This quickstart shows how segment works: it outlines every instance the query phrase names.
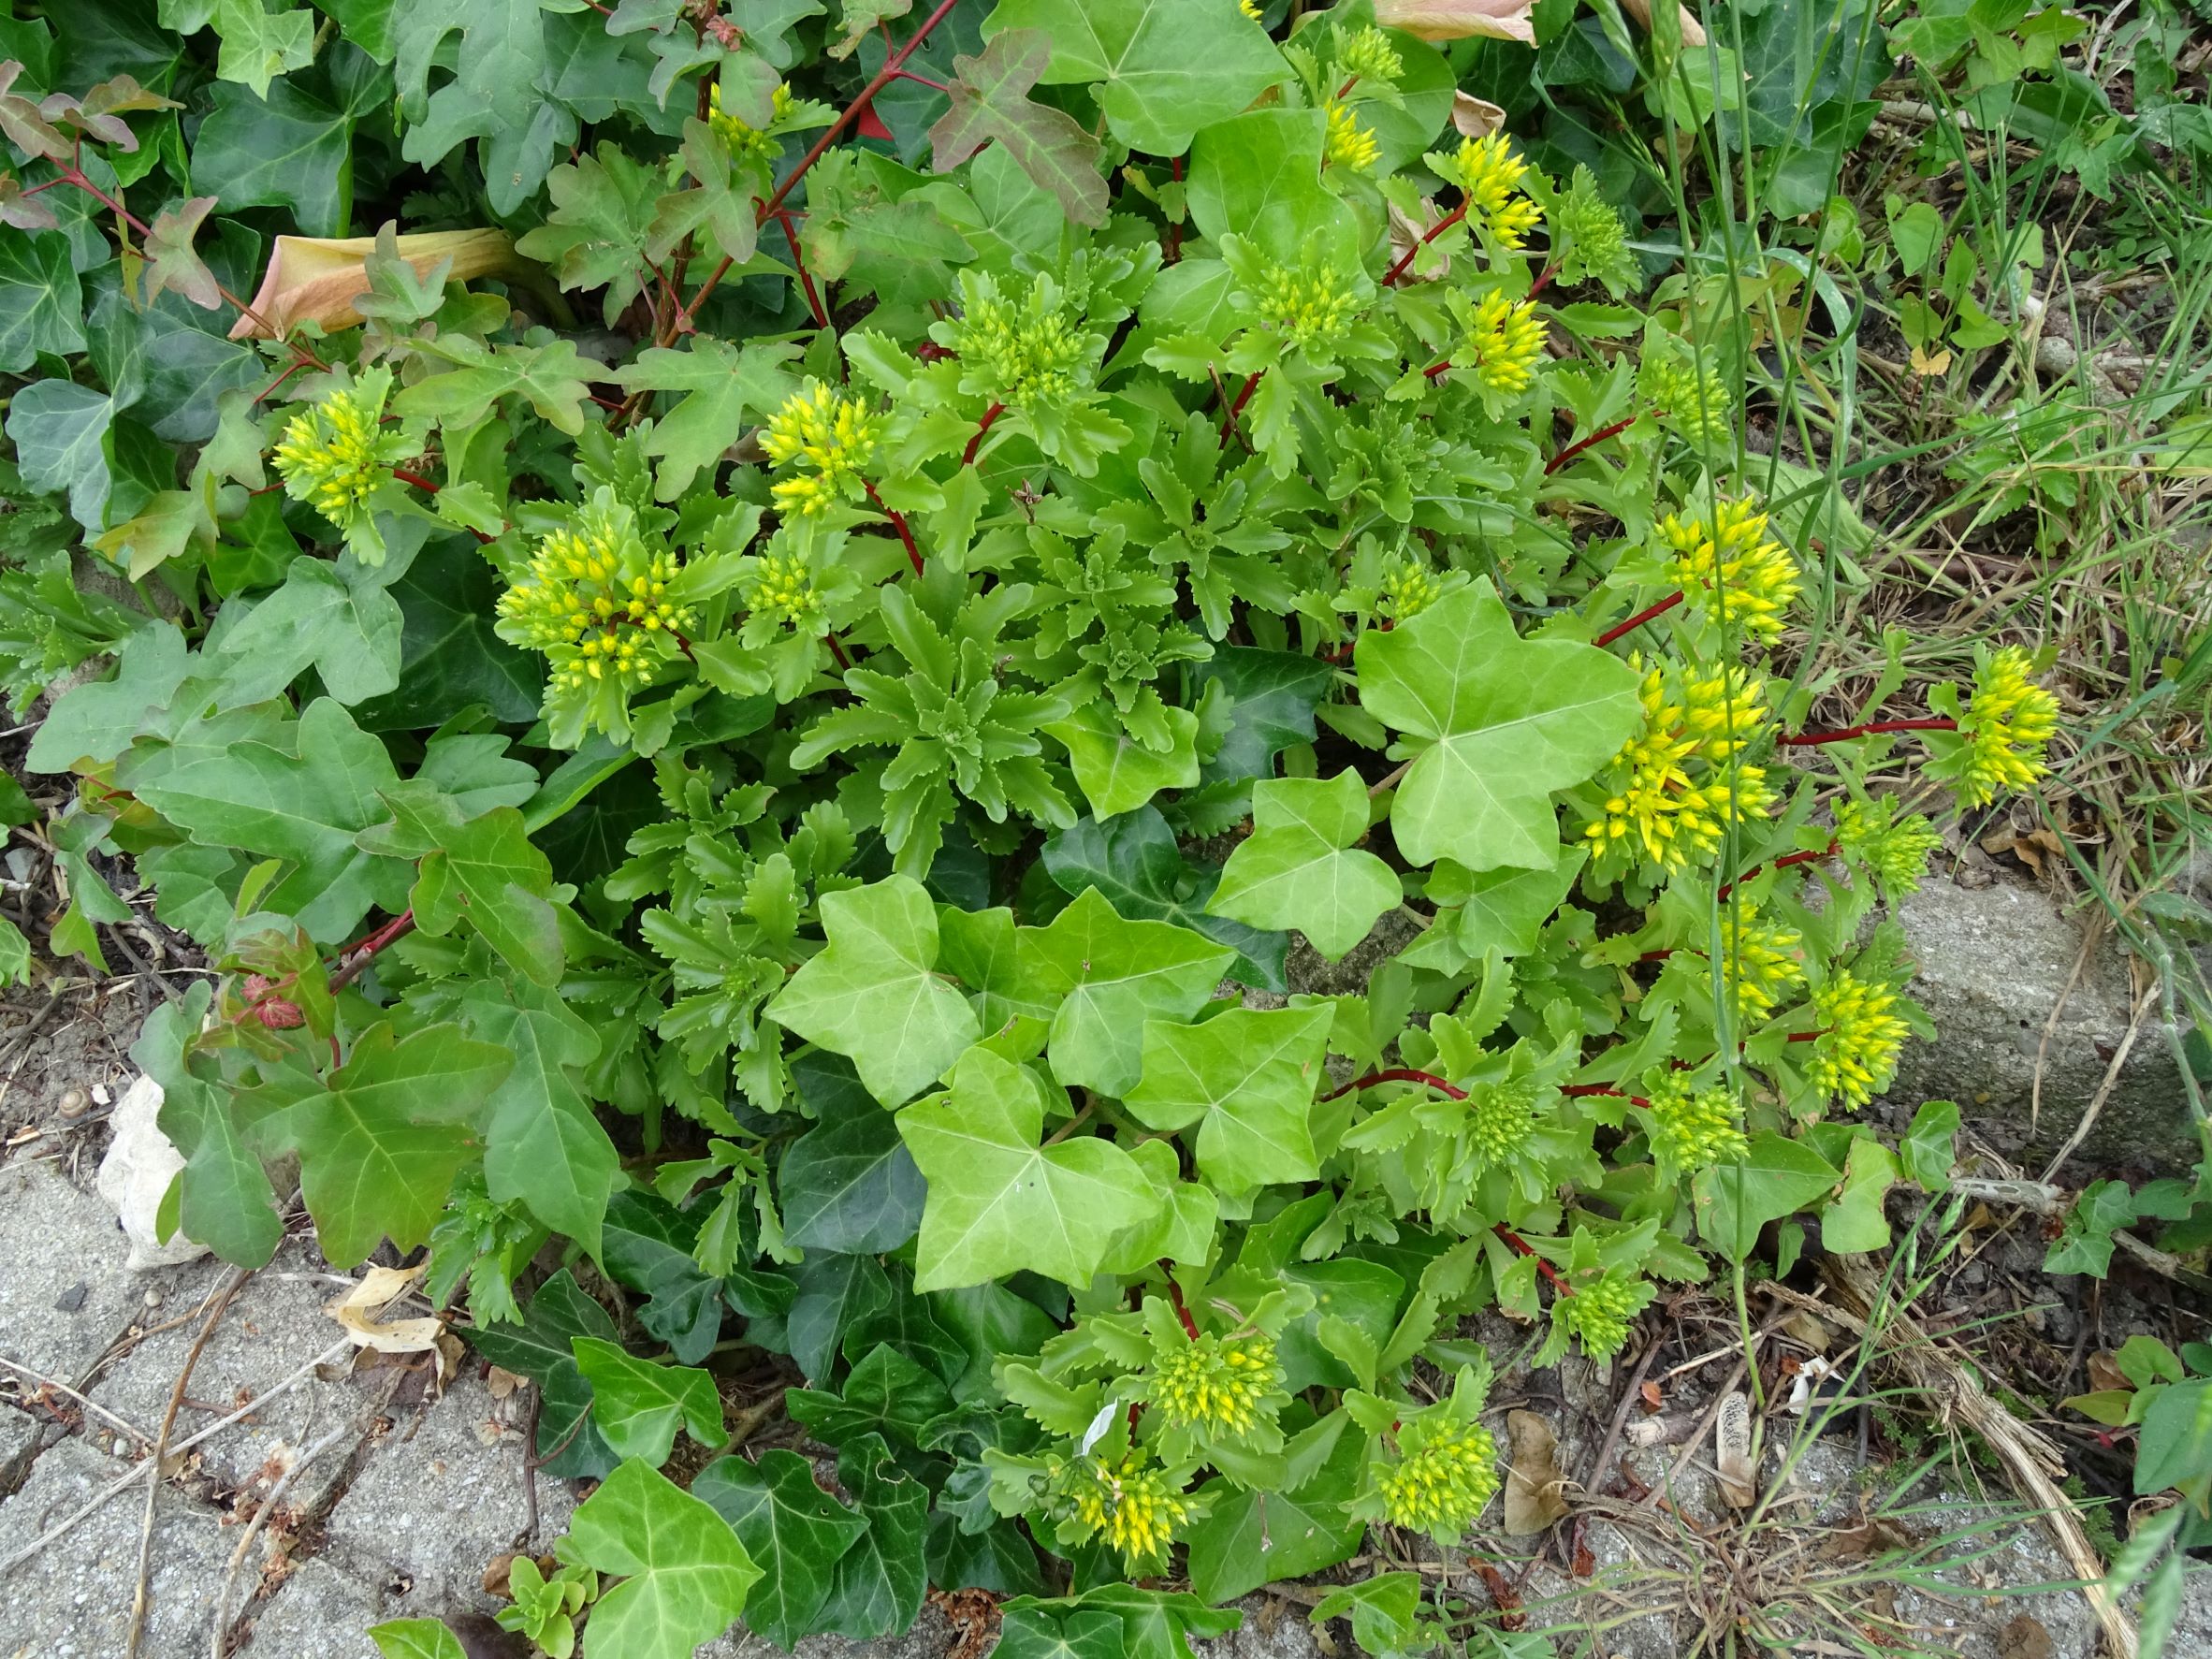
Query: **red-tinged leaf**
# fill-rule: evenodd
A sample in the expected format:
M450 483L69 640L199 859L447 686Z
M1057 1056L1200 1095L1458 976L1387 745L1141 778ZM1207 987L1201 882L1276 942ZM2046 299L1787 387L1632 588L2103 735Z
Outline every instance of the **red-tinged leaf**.
M961 164L992 140L1001 144L1037 186L1054 196L1070 219L1095 226L1106 221L1108 191L1099 169L1101 145L1067 112L1033 102L1026 95L1045 72L1052 56L1052 38L1041 29L1011 29L996 36L980 57L955 56L950 109L929 129L935 168L941 173Z
M877 113L872 99L863 105L856 118L855 131L861 137L895 142L895 136Z
M144 298L149 306L166 289L173 289L203 310L215 310L223 303L217 280L192 246L197 230L216 203L215 196L199 196L163 210L152 222L145 239Z

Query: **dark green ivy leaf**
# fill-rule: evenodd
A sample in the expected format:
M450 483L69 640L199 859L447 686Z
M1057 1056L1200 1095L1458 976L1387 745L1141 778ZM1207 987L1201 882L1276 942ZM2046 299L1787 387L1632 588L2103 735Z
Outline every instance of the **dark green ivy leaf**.
M809 1462L793 1451L774 1448L762 1454L756 1465L735 1456L717 1459L698 1474L691 1490L729 1521L750 1557L765 1570L765 1578L747 1605L747 1626L787 1650L816 1629L815 1621L831 1591L839 1559L869 1529L867 1521L821 1491Z
M581 1290L566 1268L546 1280L530 1301L522 1326L496 1324L462 1328L468 1342L493 1363L538 1383L542 1395L533 1453L544 1458L555 1448L562 1448L541 1466L541 1473L555 1478L603 1478L618 1463L594 1423L586 1419L593 1393L575 1362L572 1343L577 1336L617 1341L617 1327L603 1307Z

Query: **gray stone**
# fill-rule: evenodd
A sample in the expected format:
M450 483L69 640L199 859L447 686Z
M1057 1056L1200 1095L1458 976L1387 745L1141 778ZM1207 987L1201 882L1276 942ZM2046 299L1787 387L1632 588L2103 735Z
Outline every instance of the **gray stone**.
M1902 903L1899 912L1918 970L1910 992L1927 1010L1939 1034L1933 1041L1908 1041L1888 1098L1904 1117L1927 1099L1955 1099L1976 1133L2005 1156L2055 1152L2078 1124L2129 1027L2133 1004L2125 960L2109 939L2093 953L2061 1011L2045 1055L2040 1114L2030 1119L2037 1051L2081 950L2083 928L2039 891L2005 881L1972 889L1938 877ZM2180 1173L2199 1157L2175 1061L2155 1022L2155 1008L2088 1139L2068 1167L2075 1182L2109 1163Z
M302 1563L263 1605L248 1610L248 1638L242 1652L261 1659L378 1659L377 1649L365 1631L383 1618L383 1598L380 1587L347 1575L321 1559Z
M528 1518L522 1477L529 1404L523 1392L496 1402L483 1381L465 1370L442 1398L411 1415L400 1413L390 1434L377 1444L327 1520L327 1548L333 1563L359 1577L408 1584L390 1601L391 1617L433 1617L466 1609L490 1613L504 1604L482 1591L481 1577L495 1556L524 1546L541 1552L564 1531L575 1502L566 1483L541 1476L537 1480L539 1525L534 1536L522 1537Z
M1234 1603L1244 1616L1240 1627L1219 1637L1194 1639L1190 1645L1201 1659L1315 1659L1322 1651L1304 1608L1261 1593Z
M30 1452L38 1435L38 1425L30 1416L10 1406L0 1405L0 1498L11 1492L27 1471Z
M933 1604L924 1604L914 1624L902 1636L860 1641L830 1635L803 1637L790 1652L797 1659L939 1659L951 1649L953 1632L943 1613ZM696 1659L779 1659L788 1651L740 1626L698 1649Z
M141 1308L142 1282L134 1282L123 1269L125 1243L112 1214L42 1161L20 1159L0 1167L0 1353L67 1383L78 1384L109 1344L122 1334Z
M287 1243L271 1265L239 1289L195 1366L186 1394L193 1404L181 1408L175 1433L181 1437L264 1393L336 1343L344 1332L320 1309L340 1288L310 1275L321 1262L302 1245ZM195 1451L201 1471L215 1489L259 1498L289 1465L292 1456L361 1411L373 1378L342 1375L335 1382L310 1376ZM182 1363L198 1335L199 1323L194 1320L137 1344L90 1391L95 1401L150 1432L157 1428ZM353 1444L343 1442L329 1448L287 1486L284 1504L313 1512L345 1470ZM185 1312L229 1273L229 1268L213 1263L176 1270L184 1287L163 1304Z
M143 1491L135 1487L107 1503L0 1584L0 1655L7 1659L112 1659L124 1650L135 1586L144 1504ZM149 1607L140 1659L201 1659L207 1651L213 1602L236 1540L223 1530L217 1512L171 1490L163 1492L153 1540ZM129 1467L65 1440L39 1455L23 1488L0 1506L0 1556L9 1555L74 1511ZM240 1576L250 1580L250 1563Z

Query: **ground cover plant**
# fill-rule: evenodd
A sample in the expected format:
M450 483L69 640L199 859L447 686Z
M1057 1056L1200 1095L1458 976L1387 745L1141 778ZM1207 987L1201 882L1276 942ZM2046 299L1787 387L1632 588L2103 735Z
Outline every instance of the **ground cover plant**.
M1864 1117L1921 1019L1893 919L1948 829L2035 787L2064 733L2049 652L1993 629L1936 657L1903 625L1822 632L1871 599L1876 538L1844 489L1857 325L1828 262L1864 263L1920 383L2014 341L2019 240L1898 206L1873 227L1832 191L1899 51L1986 122L2036 115L2107 180L2143 137L2050 113L2065 16L1917 10L1905 29L1776 6L1706 20L1605 6L1097 0L436 5L99 7L0 22L6 466L0 646L19 710L60 679L27 764L77 781L47 834L67 886L44 948L105 968L124 858L216 971L152 1018L136 1048L185 1162L163 1218L241 1266L269 1260L298 1201L335 1266L429 1245L428 1291L482 1357L534 1382L542 1472L596 1482L553 1562L517 1564L508 1623L549 1654L684 1654L738 1621L771 1640L902 1632L931 1588L1002 1594L1009 1652L1165 1654L1234 1622L1217 1604L1419 1535L1449 1550L1499 1491L1477 1310L1515 1319L1533 1363L1611 1359L1663 1288L1712 1280L1748 1334L1746 1264L1886 1247L1892 1190L1945 1191L1958 1108L1930 1101L1895 1136ZM2161 1418L2162 1584L2205 1527L2204 1378L2144 1353L2115 1419ZM795 1450L747 1454L718 1382L737 1346L789 1361L780 1408L835 1458L835 1493ZM1362 1646L1416 1652L1453 1635L1406 1571L1341 1591ZM2021 512L2074 473L1989 466L1970 478ZM378 1630L388 1654L459 1654L453 1634L415 1620ZM1351 961L1358 988L1320 991L1299 965ZM2104 1212L2188 1216L2188 1191Z

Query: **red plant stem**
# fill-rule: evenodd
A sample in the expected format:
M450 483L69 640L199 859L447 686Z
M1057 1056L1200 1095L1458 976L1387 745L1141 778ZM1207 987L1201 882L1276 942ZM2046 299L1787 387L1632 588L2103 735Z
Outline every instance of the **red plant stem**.
M329 980L329 989L334 994L357 979L378 953L415 929L416 924L413 910L409 909L391 922L379 928L343 953L341 966Z
M1238 418L1265 373L1263 369L1250 374L1226 411L1219 437L1219 447L1226 447L1231 430L1241 430Z
M407 469L393 467L392 475L400 482L414 486L432 494L438 493L441 488L439 484Z
M852 667L851 662L833 631L822 637L830 649L840 669L848 671Z
M1355 74L1347 79L1337 90L1334 95L1335 101L1341 101L1348 95L1360 80L1360 76Z
M1551 1284L1557 1293L1571 1295L1573 1290L1552 1266L1541 1257L1517 1233L1501 1222L1493 1226L1493 1232L1519 1255L1535 1259L1538 1273Z
M907 520L899 511L888 507L882 501L873 484L864 480L863 487L869 500L890 521L902 542L915 575L920 575L924 571L924 562Z
M1957 731L1957 721L1949 718L1868 722L1841 729L1812 732L1778 737L1777 745L1786 747L1814 746L1844 741L1867 735L1918 731Z
M1594 431L1560 451L1544 467L1544 475L1550 476L1570 464L1580 455L1594 445L1625 430L1640 417L1633 415Z
M1566 1085L1560 1090L1563 1095L1571 1098L1605 1097L1624 1099L1636 1107L1648 1110L1652 1107L1648 1099L1605 1084Z
M1173 1275L1173 1263L1162 1258L1157 1263L1165 1278L1171 1304L1188 1338L1195 1343L1200 1334L1194 1319L1188 1310L1180 1287Z
M1678 590L1664 600L1637 613L1597 637L1593 643L1600 648L1608 646L1642 625L1667 612L1683 602L1684 594Z
M1435 225L1430 227L1413 246L1387 270L1382 282L1383 285L1393 285L1409 267L1419 250L1464 218L1471 203L1463 198L1461 203Z
M819 327L830 327L830 318L805 261L790 211L779 208L775 212L775 217L783 229L809 309Z
M1433 380L1439 377L1453 366L1448 357L1426 368L1423 371L1425 376Z
M963 452L960 464L965 467L973 463L984 438L997 418L1004 413L1006 406L1000 402L994 401L987 409Z
M1390 1069L1372 1072L1345 1084L1320 1098L1324 1100L1334 1099L1347 1093L1386 1082L1417 1082L1436 1089L1457 1101L1468 1099L1466 1092L1428 1072L1408 1069Z
M1547 263L1532 284L1528 293L1524 298L1532 300L1539 296L1553 279L1560 269L1558 263L1555 261Z
M949 96L951 89L947 84L931 78L901 68L895 72L895 78L913 81Z
M274 394L288 379L308 364L302 359L294 362L277 375L253 400L255 406Z
M901 74L905 63L960 1L942 0L905 44L888 55L884 65L833 124L825 130L767 201L759 216L764 220L776 211L797 182L855 120L880 89Z

